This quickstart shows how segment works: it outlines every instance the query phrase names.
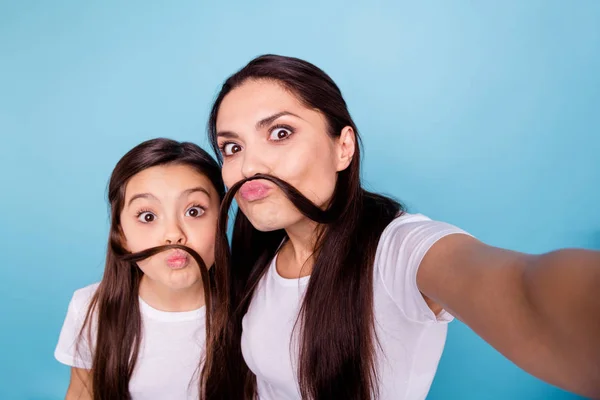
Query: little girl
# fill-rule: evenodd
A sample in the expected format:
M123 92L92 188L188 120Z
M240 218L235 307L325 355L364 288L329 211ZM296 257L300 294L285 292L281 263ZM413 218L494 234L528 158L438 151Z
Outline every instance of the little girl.
M72 367L66 399L198 399L206 339L210 333L211 298L214 293L212 277L205 268L214 264L214 242L219 207L225 191L219 167L211 156L194 144L154 138L131 149L117 164L111 176L108 191L111 216L111 223L104 275L100 282L77 290L73 295L55 352L56 360Z

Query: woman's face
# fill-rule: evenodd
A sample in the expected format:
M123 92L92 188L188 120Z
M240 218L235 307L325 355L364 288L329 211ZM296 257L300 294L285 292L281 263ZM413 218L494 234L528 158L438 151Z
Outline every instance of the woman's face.
M226 186L230 187L239 181L259 173L272 175L289 183L319 207L325 207L334 192L338 172L349 166L354 150L354 134L351 127L344 128L338 137L329 136L326 118L317 110L308 108L293 94L275 81L269 80L248 80L225 96L219 109L216 123L218 144L223 156L222 174ZM256 229L263 231L289 228L304 219L303 215L298 211L277 186L266 180L254 180L244 184L236 195L238 205Z
M132 177L126 185L124 207L120 216L125 248L134 253L150 248L167 244L180 244L192 248L200 255L208 267L214 263L214 248L216 227L220 202L219 196L208 178L187 165L165 165L152 167L142 171ZM137 263L146 278L160 285L173 289L186 289L194 285L201 284L200 270L195 260L185 252L178 250L171 250L157 254Z

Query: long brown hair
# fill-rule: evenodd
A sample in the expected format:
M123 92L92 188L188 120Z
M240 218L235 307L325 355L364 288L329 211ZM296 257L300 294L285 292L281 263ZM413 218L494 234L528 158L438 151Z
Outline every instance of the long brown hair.
M208 126L210 141L221 163L222 159L217 143L216 121L221 103L228 93L248 80L264 79L277 82L296 95L305 106L320 111L326 118L330 137L339 137L343 128L349 126L353 128L358 144L349 167L338 173L335 189L327 210L321 210L290 185L272 176L258 175L248 179L267 179L276 184L305 216L320 223L314 265L299 316L301 332L298 379L302 397L306 399L368 399L377 393L373 299L373 265L379 239L384 229L402 210L401 205L392 199L364 190L360 182L360 137L339 88L327 74L316 66L300 59L273 55L264 55L255 59L225 81L212 109ZM242 319L248 308L253 292L286 235L284 230L258 232L240 210L236 215L230 252L225 234L227 210L235 192L242 185L243 180L230 189L222 205L216 244L216 281L228 284L219 291L224 308L220 311L229 315L229 321L214 328L222 330L222 345L219 356L230 366L224 374L209 373L207 385L213 398L251 398L256 396L256 381L243 360L241 350Z
M212 338L211 322L215 307L213 301L214 287L213 268L210 273L200 256L190 248L179 245L171 245L155 247L135 254L127 253L122 244L122 232L120 222L120 215L124 206L126 185L133 176L142 171L153 166L173 164L188 165L209 179L222 201L225 192L219 165L209 154L196 145L188 142L178 142L170 139L158 138L141 143L124 155L113 170L108 187L111 221L104 275L89 305L79 337L78 348L85 338L92 349L92 396L96 400L132 399L129 390L129 382L135 367L139 352L142 322L138 298L139 285L143 274L136 262L168 249L177 248L188 252L198 263L201 273L206 301L207 358L214 359L210 353ZM91 326L94 320L97 326L95 333Z

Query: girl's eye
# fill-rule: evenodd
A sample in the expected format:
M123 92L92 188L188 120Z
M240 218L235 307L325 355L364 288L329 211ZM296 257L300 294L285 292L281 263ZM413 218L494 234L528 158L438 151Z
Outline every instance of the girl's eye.
M222 146L222 151L225 156L229 156L234 154L238 152L242 149L240 145L233 143L225 143L223 147Z
M286 139L293 133L290 129L281 127L277 127L272 130L270 134L269 139L274 141L278 141Z
M185 216L187 216L195 218L199 217L204 214L205 210L202 207L198 206L193 206L186 211Z
M152 212L146 211L138 214L138 220L143 223L149 223L155 220L157 218L156 217Z

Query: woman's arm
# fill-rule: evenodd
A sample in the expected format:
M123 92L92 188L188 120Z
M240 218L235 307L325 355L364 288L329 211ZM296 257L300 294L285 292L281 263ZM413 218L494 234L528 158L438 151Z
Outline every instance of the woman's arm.
M593 398L600 398L600 252L585 250L565 249L541 255L530 255L488 246L467 235L450 235L438 241L428 252L421 263L416 282L431 308L436 311L443 307L470 327L492 346L529 373L564 389Z
M65 400L92 400L92 388L91 371L89 370L71 367L71 376L69 386L66 393Z

